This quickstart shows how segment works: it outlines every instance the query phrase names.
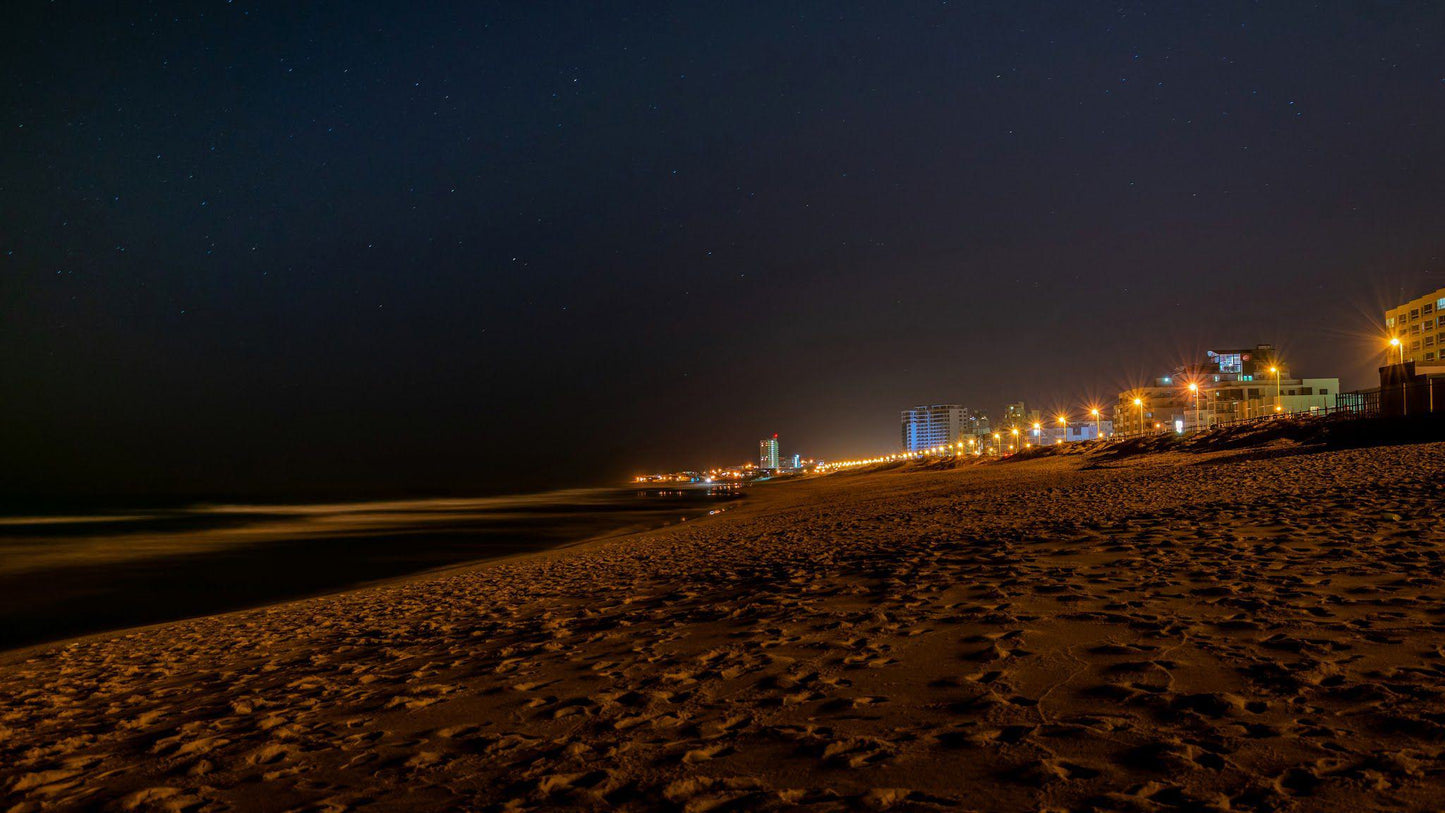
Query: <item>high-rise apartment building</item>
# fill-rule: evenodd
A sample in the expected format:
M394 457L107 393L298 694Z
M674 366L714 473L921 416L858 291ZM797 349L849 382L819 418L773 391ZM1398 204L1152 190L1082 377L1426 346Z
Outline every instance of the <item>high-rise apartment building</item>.
M971 409L964 407L961 431L964 436L975 436L987 433L989 429L989 420L986 414L979 410Z
M1008 404L1004 409L1002 426L1007 427L1019 426L1025 424L1028 416L1025 402L1020 401L1015 403Z
M1013 428L1025 429L1040 421L1040 414L1038 410L1028 410L1024 401L1008 404L1005 408L1002 422L999 428L1011 430Z
M1389 346L1384 362L1388 364L1400 363L1402 352L1404 361L1414 361L1419 365L1445 364L1445 321L1441 321L1445 313L1445 287L1434 291L1385 311L1385 321L1388 334L1400 342L1399 347Z
M759 467L763 469L779 469L779 447L778 436L775 432L770 438L766 438L760 441Z
M943 445L956 443L964 434L969 433L973 422L971 413L960 405L954 404L918 405L901 412L901 446L904 451L922 451Z

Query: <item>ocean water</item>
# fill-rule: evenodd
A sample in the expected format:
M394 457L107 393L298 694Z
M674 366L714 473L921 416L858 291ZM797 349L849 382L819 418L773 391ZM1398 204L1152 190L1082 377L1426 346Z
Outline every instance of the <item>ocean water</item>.
M726 509L742 492L727 486L569 490L488 498L254 505L199 504L180 508L32 516L0 516L0 650L85 634L263 605L464 563L483 561L686 521Z

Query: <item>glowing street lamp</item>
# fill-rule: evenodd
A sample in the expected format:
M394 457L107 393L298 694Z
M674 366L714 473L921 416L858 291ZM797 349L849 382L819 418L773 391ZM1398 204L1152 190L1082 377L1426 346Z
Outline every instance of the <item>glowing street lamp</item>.
M1143 402L1142 398L1136 397L1133 402L1138 409L1139 415L1140 435L1144 434L1145 430Z
M1199 386L1197 382L1189 382L1188 387L1189 391L1193 394L1195 403L1196 421L1196 430L1200 429L1200 413Z
M1019 442L1018 438L1020 433L1018 427L1014 426L1011 430L1011 434L1013 435L1014 439L1013 443L1009 449L1014 449L1018 447Z
M1392 336L1389 341L1389 345L1397 349L1399 353L1399 363L1402 368L1400 377L1401 379L1402 403L1402 414L1408 414L1408 402L1404 372L1403 368L1404 362L1404 347L1402 342L1398 336Z
M1275 376L1276 390L1276 413L1282 412L1282 400L1280 392L1280 369L1276 366L1270 366L1269 371Z
M1100 412L1099 408L1092 408L1089 413L1095 418L1096 424L1096 439L1103 440L1102 436Z

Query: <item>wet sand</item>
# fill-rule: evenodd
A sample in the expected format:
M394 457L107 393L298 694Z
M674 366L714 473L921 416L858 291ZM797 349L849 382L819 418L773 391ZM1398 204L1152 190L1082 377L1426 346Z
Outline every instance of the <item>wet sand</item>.
M0 786L16 810L109 804L124 809L547 809L564 806L670 809L1286 810L1435 809L1445 795L1445 535L1440 526L1445 444L1308 452L1287 445L1243 452L1147 455L1114 461L1078 456L940 470L845 474L756 489L744 505L714 518L439 576L47 647L0 658Z

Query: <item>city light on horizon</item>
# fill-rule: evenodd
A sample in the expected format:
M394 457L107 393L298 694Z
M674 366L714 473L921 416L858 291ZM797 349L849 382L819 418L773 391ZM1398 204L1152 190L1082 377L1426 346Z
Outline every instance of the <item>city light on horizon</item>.
M1208 355L1219 358L1219 369L1210 380L1197 365L1184 364L1171 375L1158 376L1155 387L1136 386L1126 401L1136 409L1140 431L1160 431L1171 425L1177 433L1195 432L1241 420L1240 404L1229 400L1228 386L1259 380L1261 373L1272 377L1272 403L1260 404L1253 400L1242 417L1282 416L1302 409L1312 414L1323 414L1333 410L1332 394L1351 395L1339 390L1337 378L1291 379L1290 406L1285 406L1285 369L1272 345L1262 344L1250 350ZM883 462L917 460L943 456L962 457L966 443L971 454L982 456L986 447L975 449L979 439L989 436L981 432L977 437L967 437L913 451L841 459L817 465L809 470L816 473ZM991 454L1043 446L1043 422L1034 419L1021 426L1017 422L1003 430L990 433L995 442ZM1098 403L1087 403L1081 408L1094 423L1092 435L1081 433L1078 441L1103 440L1116 436L1102 426L1104 411ZM1053 446L1073 441L1067 411L1052 416L1062 433L1054 437ZM1237 365L1239 356L1248 361L1251 355L1269 361L1254 368L1254 377L1229 364ZM1166 390L1169 386L1187 394L1183 416L1178 409L1181 402ZM1167 420L1146 420L1145 413L1153 398L1153 416ZM1390 337L1389 346L1396 348L1403 346L1398 337ZM1033 438L1024 439L1025 426L1033 430ZM1312 386L1319 386L1319 392L1311 395ZM1006 445L1003 437L1011 437L1013 442ZM1210 395L1207 411L1204 396ZM1184 419L1192 414L1192 422Z

